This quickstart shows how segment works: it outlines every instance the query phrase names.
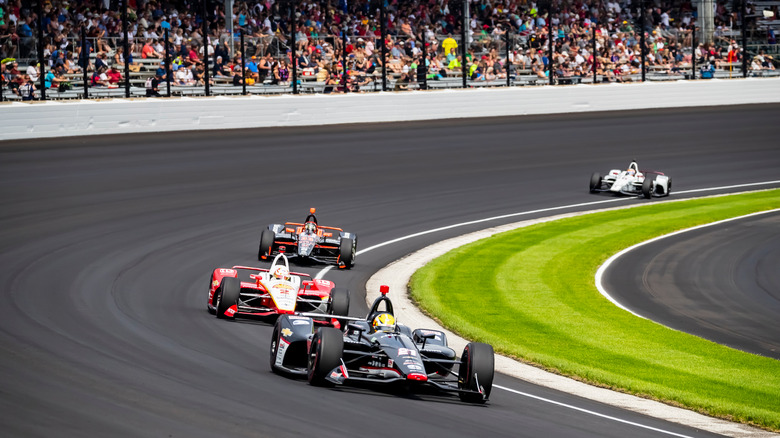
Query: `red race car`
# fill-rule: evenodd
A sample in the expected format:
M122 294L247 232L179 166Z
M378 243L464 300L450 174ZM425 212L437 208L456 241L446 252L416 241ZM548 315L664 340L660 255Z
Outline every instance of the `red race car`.
M326 325L341 327L336 319L326 317L329 315L347 316L349 308L349 293L346 289L336 288L333 282L320 279L312 279L310 275L304 273L290 272L288 260L282 253L275 257L270 269L244 266L234 266L230 268L216 268L210 277L207 309L219 318L233 319L237 316L251 316L262 317L283 314L305 314Z

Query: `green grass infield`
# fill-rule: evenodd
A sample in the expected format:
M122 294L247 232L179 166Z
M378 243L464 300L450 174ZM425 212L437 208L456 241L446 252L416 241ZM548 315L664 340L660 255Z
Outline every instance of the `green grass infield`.
M780 189L676 202L649 203L640 207L589 214L534 225L496 235L454 250L435 260L415 273L410 284L412 297L422 309L450 329L466 338L492 344L497 352L582 381L687 408L713 416L750 424L776 431L780 430L780 361L732 349L637 317L615 306L600 294L595 286L595 272L610 256L637 243L678 230L760 211L780 208Z

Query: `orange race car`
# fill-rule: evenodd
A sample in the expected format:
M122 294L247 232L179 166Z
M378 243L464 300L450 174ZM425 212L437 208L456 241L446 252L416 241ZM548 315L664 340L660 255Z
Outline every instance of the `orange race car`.
M335 264L340 268L348 269L354 266L356 257L357 237L354 233L345 232L340 228L320 226L314 214L316 209L312 208L304 223L287 222L283 224L271 224L262 232L258 252L258 260L265 260L278 254L283 253L289 258L299 263L311 262Z

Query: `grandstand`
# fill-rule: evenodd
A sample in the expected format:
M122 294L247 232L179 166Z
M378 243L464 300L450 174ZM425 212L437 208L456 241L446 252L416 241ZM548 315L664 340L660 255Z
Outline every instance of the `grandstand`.
M3 100L22 100L33 84L38 99L46 87L46 99L142 97L155 85L162 96L356 92L473 87L556 85L593 83L777 76L778 54L779 1L749 0L743 14L741 1L716 1L712 35L702 35L695 2L644 1L645 8L626 0L583 1L577 0L442 1L414 2L405 0L301 1L238 1L229 12L221 0L128 1L127 15L116 0L45 0L40 3L10 0L0 4L0 52ZM132 54L125 67L124 47ZM122 17L126 14L127 45Z

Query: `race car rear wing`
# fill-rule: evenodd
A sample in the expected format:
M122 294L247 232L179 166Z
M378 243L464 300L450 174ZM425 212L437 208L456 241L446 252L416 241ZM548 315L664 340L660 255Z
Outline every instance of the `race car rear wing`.
M296 312L295 315L300 316L319 319L334 319L348 321L365 321L365 318L354 317L335 315L319 313L305 312Z
M238 270L238 269L255 271L260 272L269 272L269 269L265 268L261 268L236 265L238 266L233 266L232 269ZM312 276L310 274L297 272L289 272L290 275L293 275L301 277L306 277L312 280Z

